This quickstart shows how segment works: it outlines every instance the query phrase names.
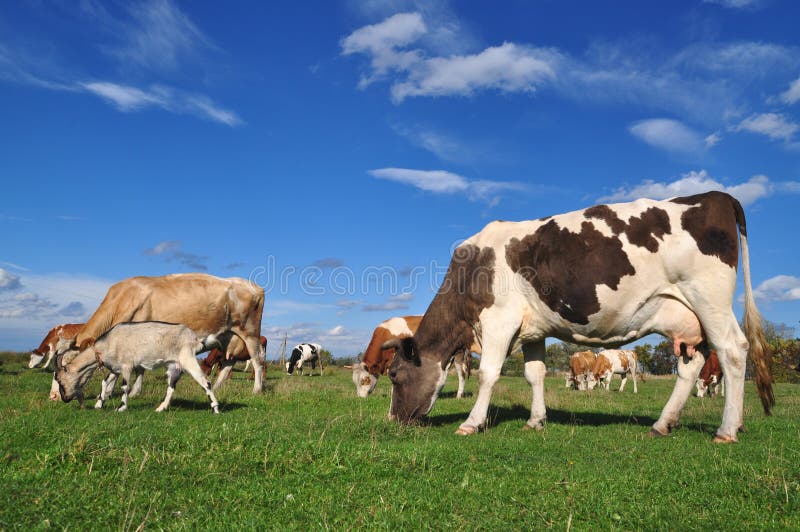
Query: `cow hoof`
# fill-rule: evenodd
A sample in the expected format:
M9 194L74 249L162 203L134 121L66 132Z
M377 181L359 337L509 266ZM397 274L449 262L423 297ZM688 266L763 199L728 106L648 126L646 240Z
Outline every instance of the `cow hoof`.
M725 444L738 443L738 441L736 437L730 436L725 436L717 435L712 439L713 443L720 444Z
M213 414L218 415L220 414L219 408L217 407L213 407L212 410Z
M542 431L545 429L545 425L544 421L539 421L537 422L532 423L530 422L526 422L526 423L522 428L523 431L527 431L531 430Z
M94 408L97 409L102 409L103 405L104 404L99 401L95 403Z
M653 428L652 427L648 433L647 433L649 437L656 438L660 438L667 437L671 434L670 433L669 431L665 433L661 432L654 427Z
M396 420L396 416L392 414L387 414L387 420L391 421L395 421Z
M476 427L467 425L461 425L454 434L461 436L467 436L475 434L479 431Z
M738 432L744 433L747 432L746 427L743 425L742 425L738 428Z

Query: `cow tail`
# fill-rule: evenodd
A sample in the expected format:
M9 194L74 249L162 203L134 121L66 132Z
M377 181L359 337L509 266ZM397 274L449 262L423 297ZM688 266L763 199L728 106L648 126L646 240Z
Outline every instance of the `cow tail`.
M775 404L775 400L772 385L773 380L769 364L770 354L770 349L763 332L762 319L755 302L752 288L745 216L741 205L737 200L732 198L736 219L739 228L742 257L742 267L745 290L744 332L749 344L748 354L755 367L756 373L756 384L765 414L770 415L771 409Z

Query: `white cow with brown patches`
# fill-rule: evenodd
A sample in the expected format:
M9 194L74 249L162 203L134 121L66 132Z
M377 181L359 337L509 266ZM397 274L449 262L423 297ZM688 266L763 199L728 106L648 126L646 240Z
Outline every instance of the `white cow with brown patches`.
M604 350L597 355L594 367L590 375L588 383L588 389L592 390L599 384L609 391L611 379L613 375L620 375L622 380L618 391L622 392L627 381L628 375L631 375L633 382L634 393L638 393L637 384L637 368L638 362L636 353L631 350L615 350Z
M655 332L672 339L680 356L676 385L651 433L664 436L675 426L704 362L704 355L691 349L704 338L718 354L727 389L722 420L714 441L735 442L742 426L745 362L748 353L755 365L757 387L766 414L774 404L766 344L752 290L744 210L736 199L719 191L661 201L642 199L633 202L599 206L536 220L520 222L493 222L459 246L455 251L443 283L413 337L390 342L398 351L388 371L393 383L390 415L405 423L429 414L442 387L444 371L454 354L477 341L482 348L480 389L473 409L456 433L470 435L485 426L492 392L507 354L521 346L525 362L525 375L532 388L531 414L525 427L543 429L546 416L544 397L545 337L586 345L616 347ZM732 309L741 248L745 301L744 334Z

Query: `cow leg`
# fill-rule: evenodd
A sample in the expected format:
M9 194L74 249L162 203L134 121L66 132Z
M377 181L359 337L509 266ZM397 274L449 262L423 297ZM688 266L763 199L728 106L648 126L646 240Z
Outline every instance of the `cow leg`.
M483 312L481 329L482 333L479 387L478 396L467 420L457 429L456 434L461 435L467 435L474 434L485 425L493 388L499 377L503 363L508 353L511 342L519 327L519 321L515 315L503 315L509 312L489 309Z
M672 393L659 418L652 427L651 434L658 436L664 436L668 435L672 427L676 426L683 408L691 393L692 388L704 364L704 356L699 351L691 358L684 356L679 357L678 362L678 376Z
M235 361L226 359L220 361L218 374L215 382L213 386L213 390L218 390L227 379L231 373L234 365Z
M530 418L522 429L533 429L540 430L544 429L546 418L546 410L544 398L544 385L546 372L546 368L544 362L545 352L545 341L531 343L527 343L522 346L525 363L525 375L526 379L532 388L532 401Z
M627 372L621 374L621 383L620 387L618 391L621 392L623 392L624 387L627 381Z
M725 383L724 376L723 374L723 379L719 382L718 386L719 386L721 396L724 397L725 397Z
M52 349L50 350L49 350L47 359L42 367L46 370L47 370L50 364L54 357L55 352L56 351Z
M246 362L244 370L246 373L251 367L252 363L252 359L248 359Z
M123 365L121 369L122 387L122 404L117 410L118 412L122 412L127 410L128 406L128 402L131 376L132 368L127 365Z
M135 368L136 377L128 397L134 397L140 395L142 389L142 385L144 372L144 368Z
M456 372L458 379L458 389L456 394L456 398L462 398L464 393L466 376L466 370L464 361L456 359L454 363Z
M631 371L631 375L633 383L634 390L634 394L638 394L637 383L637 371L636 364L638 364L638 362L634 362Z
M156 412L161 412L168 409L177 383L183 372L179 364L170 364L167 369L167 383L168 385L165 397L161 404L156 408Z
M94 409L100 409L104 406L104 402L110 398L117 380L117 376L114 372L110 372L103 380L101 384L101 392L95 404Z
M254 368L254 379L253 394L261 394L263 390L263 377L265 366L265 353L262 349L259 336L255 336L251 337L249 336L244 340Z
M219 404L208 381L199 364L194 354L190 349L185 352L181 352L180 361L182 367L203 389L206 393L210 401L212 410L214 414L219 414ZM254 351L257 353L260 351Z

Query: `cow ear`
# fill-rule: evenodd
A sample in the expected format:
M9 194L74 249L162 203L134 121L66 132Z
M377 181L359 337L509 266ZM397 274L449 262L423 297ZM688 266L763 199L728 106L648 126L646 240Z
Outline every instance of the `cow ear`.
M403 338L400 342L400 347L398 351L403 358L418 365L420 361L415 343L413 337Z

